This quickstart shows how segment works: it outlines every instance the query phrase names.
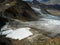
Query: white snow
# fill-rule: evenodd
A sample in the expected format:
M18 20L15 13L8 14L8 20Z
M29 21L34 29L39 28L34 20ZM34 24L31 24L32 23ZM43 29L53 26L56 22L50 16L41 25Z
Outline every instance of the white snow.
M6 35L14 31L10 29L10 30L3 31L2 34L2 35Z
M40 11L42 10L34 7L31 7L32 9L38 13L42 12Z
M7 38L17 39L21 40L30 36L33 35L32 32L28 31L31 29L27 27L24 28L20 28L15 30L10 29L2 32L3 35L7 34L6 35Z

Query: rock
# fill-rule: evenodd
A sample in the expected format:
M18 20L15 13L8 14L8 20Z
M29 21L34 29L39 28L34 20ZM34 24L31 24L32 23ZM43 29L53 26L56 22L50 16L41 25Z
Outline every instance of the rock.
M38 18L37 14L35 13L33 9L29 6L27 2L22 1L18 3L15 3L17 4L13 6L4 11L4 13L3 17L10 19L15 19L25 21L37 20Z

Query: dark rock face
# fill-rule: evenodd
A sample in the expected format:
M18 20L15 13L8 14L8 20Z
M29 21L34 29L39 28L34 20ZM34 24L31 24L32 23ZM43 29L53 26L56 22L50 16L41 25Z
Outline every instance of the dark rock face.
M28 4L29 3L27 3L23 1L18 2L20 3L15 3L17 4L13 6L4 11L4 16L2 17L6 16L4 17L9 18L16 19L25 21L29 20L28 21L32 20L36 20L38 17L36 14Z
M2 17L0 17L0 30L6 23L7 21L8 23L8 20Z
M4 2L6 0L0 0L0 3Z
M0 36L0 45L12 45L12 44L11 40L4 37L5 36Z

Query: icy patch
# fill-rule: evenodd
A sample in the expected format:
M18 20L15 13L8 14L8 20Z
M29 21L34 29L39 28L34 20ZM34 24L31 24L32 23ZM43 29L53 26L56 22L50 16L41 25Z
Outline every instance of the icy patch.
M60 25L60 20L49 19L45 18L41 18L41 20L44 20L44 22L55 25Z
M31 29L27 27L25 28L21 28L14 30L10 29L10 30L3 31L2 34L2 35L6 35L7 38L17 39L21 40L30 36L33 35L32 32L28 31Z
M35 12L40 13L41 13L41 9L35 8L36 7L31 7Z
M6 35L14 31L11 29L9 30L4 31L3 30L2 35Z
M39 21L35 21L27 22L28 23L30 27L32 27L42 30L46 32L50 32L51 34L49 35L54 36L56 36L54 35L60 34L60 20L50 19L45 18L41 18Z

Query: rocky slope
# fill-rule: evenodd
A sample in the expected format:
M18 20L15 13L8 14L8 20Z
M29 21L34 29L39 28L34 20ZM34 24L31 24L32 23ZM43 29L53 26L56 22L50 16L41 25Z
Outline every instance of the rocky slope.
M4 11L3 12L2 17L4 17L10 19L16 19L24 21L26 21L29 20L27 21L34 20L38 19L38 16L36 14L28 4L27 2L21 1L18 3L18 0L17 3L14 5L9 7L9 8Z

